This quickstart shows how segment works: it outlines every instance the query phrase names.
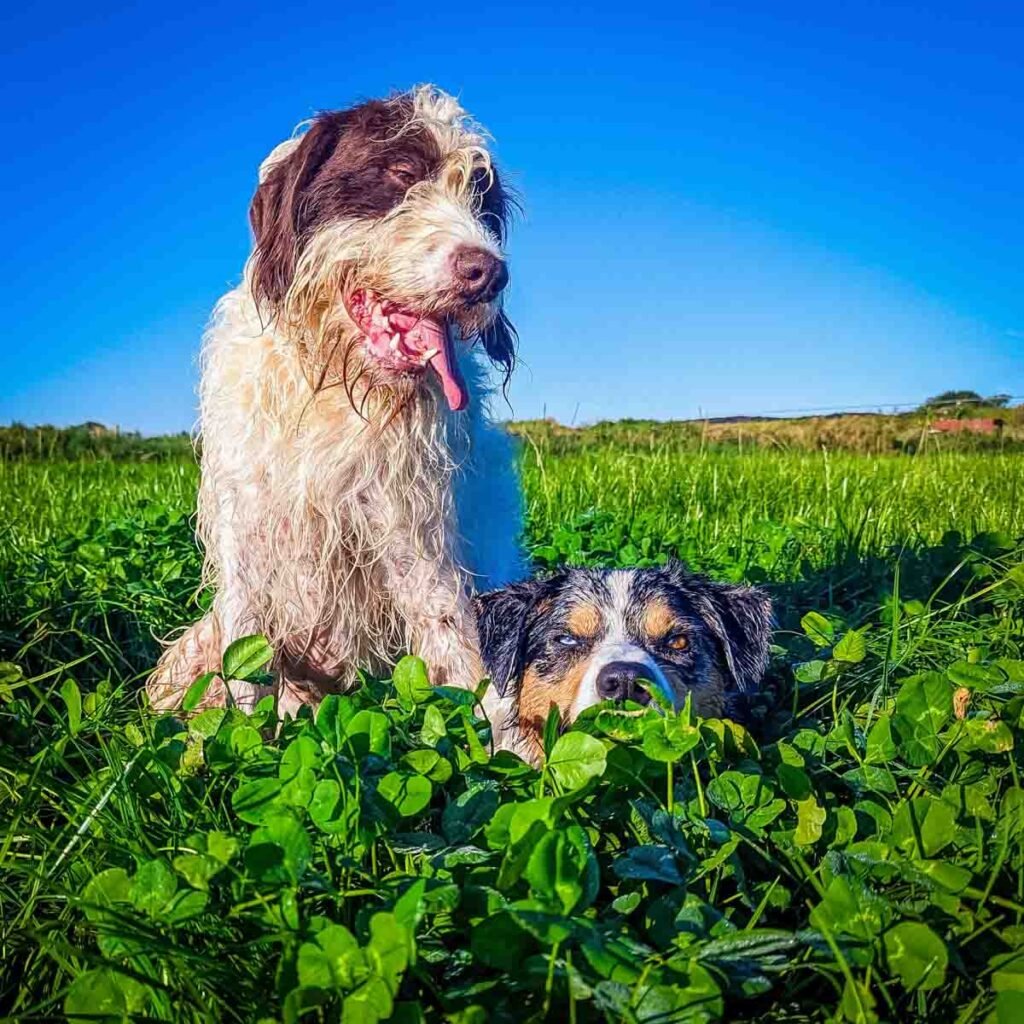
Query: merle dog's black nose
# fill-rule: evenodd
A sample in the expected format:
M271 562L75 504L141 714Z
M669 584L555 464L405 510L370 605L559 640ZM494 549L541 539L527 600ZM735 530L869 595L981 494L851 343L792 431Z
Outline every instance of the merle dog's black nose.
M602 666L597 676L596 685L598 694L602 700L624 701L628 699L643 704L649 703L650 698L648 692L636 682L641 678L648 678L649 673L645 672L643 665L635 662L615 661Z
M456 286L462 297L470 303L488 302L494 299L508 283L508 270L503 260L484 249L466 246L459 249L454 256L453 265L453 274Z

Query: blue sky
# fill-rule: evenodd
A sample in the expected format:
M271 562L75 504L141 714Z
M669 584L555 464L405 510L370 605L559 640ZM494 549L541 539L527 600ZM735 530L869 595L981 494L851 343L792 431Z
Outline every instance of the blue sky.
M1024 394L1024 75L1024 6L987 4L595 5L446 5L435 3L263 4L23 6L5 17L2 187L6 222L0 260L9 327L0 351L0 420L67 423L95 419L146 432L187 429L194 420L195 357L203 324L217 297L237 279L248 248L247 207L260 158L310 113L427 80L454 91L495 136L499 160L524 197L525 214L512 234L510 313L520 329L522 363L511 393L515 416L554 415L568 423L623 416L673 417L901 403L952 387Z

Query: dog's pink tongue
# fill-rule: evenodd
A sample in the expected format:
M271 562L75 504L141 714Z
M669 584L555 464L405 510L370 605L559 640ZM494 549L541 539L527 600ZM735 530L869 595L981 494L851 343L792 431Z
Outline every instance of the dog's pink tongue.
M417 347L422 346L422 351L436 350L436 354L429 359L429 364L440 379L446 400L452 411L463 411L468 405L468 395L465 381L457 362L450 330L447 325L433 320L422 320L415 330L416 334L422 333L422 341L417 337Z

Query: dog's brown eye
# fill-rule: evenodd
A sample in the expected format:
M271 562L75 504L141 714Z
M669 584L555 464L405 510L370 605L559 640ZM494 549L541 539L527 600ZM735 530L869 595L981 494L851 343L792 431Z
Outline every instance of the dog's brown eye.
M419 179L415 169L412 164L392 164L388 168L389 175L405 188L408 188L415 184Z
M689 645L689 640L685 635L677 634L667 639L666 644L671 650L678 651L684 651L688 649Z

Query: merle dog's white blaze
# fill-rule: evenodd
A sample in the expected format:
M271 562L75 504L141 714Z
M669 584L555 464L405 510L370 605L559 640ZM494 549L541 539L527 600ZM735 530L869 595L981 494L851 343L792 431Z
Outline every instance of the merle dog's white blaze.
M679 702L678 696L654 658L640 646L626 641L606 641L597 646L590 657L589 664L572 707L571 717L575 718L584 710L604 700L598 690L597 681L601 671L605 666L615 663L631 663L643 667L642 676L658 687L669 702L676 706Z
M677 695L664 673L651 654L630 637L627 621L627 614L632 598L633 573L628 570L612 570L606 577L608 600L602 610L604 614L604 634L602 640L592 651L587 669L572 707L572 718L577 717L582 711L604 699L599 693L597 681L602 669L615 662L633 663L643 667L645 678L656 685L674 706L677 702Z

